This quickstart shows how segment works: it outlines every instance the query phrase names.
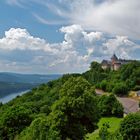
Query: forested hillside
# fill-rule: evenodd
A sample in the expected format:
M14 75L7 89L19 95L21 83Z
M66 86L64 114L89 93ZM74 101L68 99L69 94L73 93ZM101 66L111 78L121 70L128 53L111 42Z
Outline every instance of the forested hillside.
M95 88L97 87L104 88L104 90L113 91L113 93L118 85L126 86L128 92L128 90L134 89L139 87L140 62L135 62L125 65L118 71L114 71L108 70L104 71L98 62L92 62L90 70L82 74L67 74L56 80L51 81L46 84L42 84L26 94L16 98L6 104L0 106L0 139L3 140L79 140L86 139L86 134L92 132L98 128L97 124L102 117L123 117L123 107L116 98L114 94L99 96L95 95ZM135 130L130 129L126 132L123 128L127 129L128 121L133 127L134 123L133 122L135 117L135 113L134 116L127 117L121 124L121 128L115 133L111 134L107 132L108 126L106 123L100 131L100 139L102 139L102 136L106 136L107 140L111 140L112 135L117 140L117 135L125 140L129 138L133 140L134 136L138 136L136 140L138 140L139 136L140 129L138 126ZM140 123L140 115L136 113L137 122ZM120 90L120 94L126 94L124 90Z
M42 83L47 83L47 82L58 78L62 75L43 75L31 74L33 75L29 74L24 74L8 73L0 73L0 98L16 92L20 92L22 91L29 90L41 84Z
M1 72L0 75L0 82L4 82L15 83L29 83L36 84L45 83L51 80L53 80L58 78L62 75L58 74L42 75L44 74L40 75L42 74L21 74L15 73Z
M91 65L90 70L84 73L83 72L83 77L89 81L90 83L95 85L97 89L98 88L102 89L105 91L109 92L113 92L116 94L126 95L130 90L140 90L140 62L138 61L134 61L132 62L122 66L118 71L113 71L109 69L105 70L102 69L100 64L96 62L92 62Z

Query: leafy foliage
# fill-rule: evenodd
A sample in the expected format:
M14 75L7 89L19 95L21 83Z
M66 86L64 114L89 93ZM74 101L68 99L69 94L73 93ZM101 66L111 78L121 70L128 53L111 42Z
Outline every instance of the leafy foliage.
M88 80L91 84L95 84L96 88L99 88L105 91L110 92L114 92L115 94L126 95L127 95L128 91L131 90L139 90L140 82L140 62L138 61L135 61L131 62L122 66L118 71L113 71L109 69L105 70L102 69L100 64L96 62L92 62L90 68L90 70L82 74L84 78Z
M112 94L108 96L106 95L104 95L99 98L98 104L99 110L102 116L113 116L122 117L123 115L123 108L122 106L116 98L115 95Z
M57 80L50 82L47 84L43 84L24 95L16 98L8 103L1 106L0 109L1 113L0 120L0 138L3 140L9 139L11 140L16 139L21 140L25 140L27 139L32 140L35 138L40 140L51 139L64 139L70 138L74 140L83 139L84 135L88 132L92 132L96 129L97 125L96 125L99 119L99 113L97 105L97 98L98 98L95 94L95 89L88 81L81 77L77 74L70 75L68 74Z
M82 74L67 74L56 80L43 84L24 95L16 98L6 104L0 106L0 140L34 140L32 139L40 140L52 139L53 140L69 140L67 139L76 140L80 140L84 139L85 134L92 132L97 128L97 124L101 116L114 116L121 117L123 114L123 108L121 104L117 101L116 96L112 94L108 96L105 95L100 97L96 96L95 91L95 87L99 87L106 91L114 92L115 94L119 94L126 95L128 91L135 88L140 86L140 62L133 62L129 64L125 65L118 71L104 70L102 69L100 64L96 62L92 62L91 65L90 70ZM130 125L132 119L125 119L121 125L120 131L124 139L127 133L128 136L131 129L127 130L130 127L126 127L127 121L130 120ZM112 134L108 134L108 128L104 127L101 131L101 133L107 133L107 135L112 136ZM140 117L134 117L138 122ZM131 134L137 134L138 129Z
M127 95L128 93L128 86L127 88L126 84L122 83L117 83L113 89L113 93L117 95Z
M51 121L53 125L51 125L51 127L53 126L53 130L60 130L60 134L62 139L66 139L69 138L75 140L79 140L84 138L85 133L90 132L91 132L97 127L96 125L97 121L98 123L99 115L97 107L97 101L95 95L95 91L87 81L81 77L76 78L72 77L68 79L68 80L62 87L60 91L60 99L55 102L52 107L52 111L48 117L50 117L50 123ZM55 116L55 119L51 119L54 118ZM50 116L51 114L51 118ZM55 121L56 119L56 123Z
M1 117L0 128L0 133L1 137L3 140L10 139L14 139L15 135L21 132L25 127L31 123L32 119L30 115L31 114L31 110L25 108L21 106L13 106L9 108L4 112L2 119Z
M123 138L123 140L129 140L127 139L132 140L139 140L140 138L140 114L138 113L134 114L130 114L124 118L125 119L121 122L120 129L120 133L122 134Z
M108 128L110 127L108 123L105 123L105 125L104 123L102 127L99 131L99 137L104 140L108 140L109 133Z
M96 84L100 83L103 79L107 78L108 75L107 72L106 72L102 69L100 64L96 62L92 62L90 68L90 70L82 74L82 76L86 79L92 84Z
M49 123L46 116L45 115L41 115L39 116L33 121L32 122L30 126L23 131L22 132L18 137L18 139L23 140L42 140L53 139L60 140L59 136L57 137L55 136L59 133L58 132L51 134L51 137L49 137L49 131L48 133L49 127Z

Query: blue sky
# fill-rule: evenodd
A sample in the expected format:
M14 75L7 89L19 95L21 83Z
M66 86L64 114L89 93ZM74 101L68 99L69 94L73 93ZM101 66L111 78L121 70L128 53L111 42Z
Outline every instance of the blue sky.
M5 31L10 29L11 28L18 28L16 27L22 28L26 28L32 35L37 36L41 38L47 39L50 42L57 42L61 40L62 40L63 35L58 33L59 28L63 25L45 25L41 23L35 18L33 14L38 14L45 15L45 17L51 17L55 18L56 16L53 15L50 11L45 8L44 7L32 2L27 6L26 4L25 7L19 6L11 2L11 4L7 4L9 3L5 1L7 0L3 0L1 1L0 2L0 19L1 23L0 30L0 37L2 37L3 36ZM45 10L45 14L44 12Z
M43 73L47 74L56 73L60 73L83 72L88 69L91 62L94 61L100 61L105 58L109 59L114 52L121 58L130 59L140 59L140 31L138 30L140 27L140 1L138 0L74 0L1 0L0 3L0 66L2 71L25 73Z

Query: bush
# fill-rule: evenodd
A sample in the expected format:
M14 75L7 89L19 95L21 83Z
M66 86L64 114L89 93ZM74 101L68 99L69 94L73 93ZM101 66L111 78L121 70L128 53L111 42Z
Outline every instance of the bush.
M105 91L106 91L107 87L107 83L108 84L106 80L103 80L100 84L100 88Z
M123 138L123 140L129 140L127 139L132 140L140 140L140 114L136 113L138 114L131 114L125 117L123 121L121 122L120 129L120 133L122 134Z
M114 132L110 132L109 129L110 127L108 123L104 123L100 130L99 131L99 140L123 140L123 138L119 131L117 130Z
M98 102L98 104L99 110L102 116L111 116L122 117L123 115L123 108L121 104L120 103L112 93L111 95L107 96L105 95L101 96Z
M113 89L113 93L119 95L127 95L128 93L128 87L125 85L127 84L121 83L118 84L117 83Z
M41 113L45 113L47 115L51 112L50 107L47 105L45 105L41 107L40 110Z
M18 140L49 140L51 139L60 140L59 135L58 137L58 132L56 132L52 131L51 134L51 136L48 131L49 127L48 125L49 123L46 116L42 114L43 115L38 116L34 121L32 121L31 125L21 132L18 138Z
M114 89L115 83L113 82L109 82L106 88L107 93L108 92L112 92L113 87Z
M95 88L100 89L100 84L98 82L95 86Z
M31 124L32 119L30 115L32 113L31 110L25 108L21 106L12 106L11 108L7 109L7 111L1 116L0 133L0 138L2 138L4 140L8 139L10 140L14 139L17 134L19 133L26 127Z

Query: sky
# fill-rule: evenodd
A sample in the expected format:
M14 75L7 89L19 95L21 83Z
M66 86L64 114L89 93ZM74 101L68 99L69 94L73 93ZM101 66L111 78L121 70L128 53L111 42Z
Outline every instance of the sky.
M119 58L128 59L140 59L140 0L1 0L0 3L0 71L3 72L31 73L46 74L82 73L88 69L92 61L96 61L100 62L104 59L109 59L115 53Z

